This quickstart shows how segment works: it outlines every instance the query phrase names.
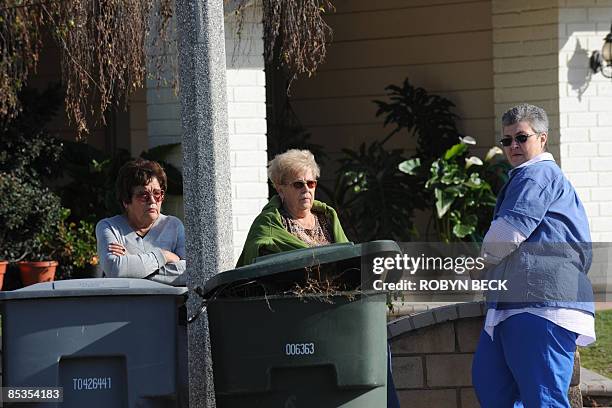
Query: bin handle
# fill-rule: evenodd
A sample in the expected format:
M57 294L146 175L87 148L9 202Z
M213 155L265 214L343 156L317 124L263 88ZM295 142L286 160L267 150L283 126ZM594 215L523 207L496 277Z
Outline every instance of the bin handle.
M201 304L199 309L194 315L187 318L187 323L189 324L196 320L207 308L208 305L206 300L203 300Z
M194 291L202 300L200 305L199 308L194 315L187 317L187 323L189 324L196 320L207 308L208 304L208 302L204 295L203 288L200 286L195 286Z
M187 318L187 324L191 323L197 319L207 308L209 302L213 301L226 289L233 285L229 284L226 284L216 291L211 297L207 299L205 294L203 288L199 285L194 288L194 292L202 299L202 301L197 312L193 315ZM237 287L251 284L256 281L249 281L239 285Z

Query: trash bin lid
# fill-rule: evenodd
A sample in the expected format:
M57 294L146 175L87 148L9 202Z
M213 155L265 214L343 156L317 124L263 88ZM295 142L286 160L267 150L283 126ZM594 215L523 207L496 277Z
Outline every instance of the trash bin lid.
M138 295L164 295L179 296L187 293L187 288L183 287L174 287L145 279L127 278L96 278L94 279L81 279L46 282L36 284L17 290L0 292L0 301L9 300L43 298L75 297L88 296L115 296Z
M350 243L341 243L301 249L262 256L255 259L254 263L231 270L225 271L215 275L206 282L203 288L202 295L207 296L220 287L244 280L251 280L285 272L320 265L366 256L370 256L380 253L402 253L396 241L386 240L378 240L359 244Z

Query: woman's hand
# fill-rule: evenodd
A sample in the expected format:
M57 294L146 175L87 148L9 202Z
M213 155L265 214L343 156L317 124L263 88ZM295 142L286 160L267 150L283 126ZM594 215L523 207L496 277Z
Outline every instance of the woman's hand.
M170 263L171 262L176 262L180 261L180 257L175 254L174 253L163 249L161 250L166 260L166 262Z
M118 256L122 256L127 255L127 251L125 247L122 245L118 243L110 243L108 247L108 251L112 254Z

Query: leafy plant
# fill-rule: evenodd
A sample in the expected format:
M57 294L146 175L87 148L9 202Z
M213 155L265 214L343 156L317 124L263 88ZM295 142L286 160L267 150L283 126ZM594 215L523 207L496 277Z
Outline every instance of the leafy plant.
M358 241L386 238L404 241L408 241L418 235L413 222L415 211L436 208L429 224L434 223L439 239L446 241L477 240L483 236L487 228L495 201L495 195L507 179L508 163L492 159L502 152L499 148L492 148L484 161L474 156L469 156L468 145L476 143L470 136L463 137L456 124L458 116L451 111L455 105L444 97L430 94L423 88L412 86L407 78L401 86L391 85L387 87L389 101L374 101L378 106L376 116L385 115L384 126L393 125L392 131L383 139L360 147L358 151L343 149L333 190L320 188L331 197L332 204L336 207L349 238ZM398 134L403 134L407 137L416 137L417 145L416 154L407 158L403 149L386 149L387 142Z
M65 255L72 259L72 264L78 268L84 268L89 265L97 265L99 261L97 254L95 231L95 224L81 220L78 225L70 222L66 228L66 234L61 236L65 246Z
M62 251L61 244L59 240L59 231L61 220L61 214L62 208L59 206L59 212L55 212L56 218L58 219L49 220L50 224L43 224L40 229L33 238L25 255L25 260L30 261L39 261L58 260Z
M461 139L461 143L453 145L439 158L433 161L430 167L429 176L424 188L432 194L435 205L435 211L432 218L440 238L444 243L469 239L474 241L481 240L486 227L483 223L488 223L492 215L492 210L495 205L496 198L490 184L486 179L488 174L492 174L490 167L498 165L490 163L502 150L496 147L490 149L484 161L475 156L469 156L469 145L475 145L475 140L469 136ZM420 163L415 159L400 163L400 170L408 174L413 174L420 167Z
M375 116L385 115L384 126L393 125L393 129L384 139L361 146L358 151L343 149L344 156L337 160L340 165L336 178L334 190L327 192L337 209L350 238L359 241L386 238L409 242L417 233L412 220L416 209L428 209L434 204L425 187L428 176L427 170L435 158L455 143L461 135L456 126L457 117L451 110L455 105L444 97L428 94L423 88L413 87L407 78L401 86L391 85L385 88L388 92L389 101L373 101L379 107ZM416 154L409 160L403 149L386 150L385 146L390 139L401 133L417 139ZM403 171L398 167L403 162Z
M13 247L12 243L15 238L15 233L19 231L24 225L27 218L27 214L31 211L35 197L29 193L31 192L26 186L21 179L11 174L0 172L0 225L3 225L0 229L0 259L5 259L9 260L19 258L18 249Z
M61 206L59 197L50 190L31 180L25 180L17 175L0 172L0 223L4 226L0 231L0 246L1 256L12 261L18 261L23 259L34 260L48 259L57 251L57 247L51 244L55 241L58 226L61 220Z
M73 277L79 275L83 276L88 268L95 267L99 262L97 254L95 231L95 224L81 219L78 224L74 222L69 222L70 209L63 209L62 216L62 221L59 226L58 240L61 246L61 273L62 277Z
M431 95L424 88L412 86L407 77L401 86L390 85L385 88L388 92L389 102L376 100L373 102L379 106L375 116L385 115L384 126L395 125L392 130L383 141L383 144L394 135L403 131L409 135L417 136L417 156L426 161L430 158L437 157L456 142L458 138L462 136L459 132L456 123L458 116L450 110L456 106L450 100L438 95Z
M50 244L55 240L58 225L61 219L61 206L59 197L44 185L45 180L58 176L58 163L62 147L61 142L48 134L45 129L45 125L53 116L61 103L61 91L58 85L52 85L43 92L23 88L19 95L24 108L18 117L11 121L4 117L0 119L0 223L3 227L0 237L0 249L2 256L12 261L49 259L55 255L56 247Z
M386 150L381 142L374 142L368 146L363 143L358 151L347 149L342 150L345 156L339 160L341 164L333 191L326 191L332 199L332 205L339 210L342 223L350 239L359 242L369 241L375 239L392 239L400 241L408 241L414 233L414 227L411 218L414 209L425 204L414 194L419 187L413 177L398 171L399 164L405 160L400 149Z

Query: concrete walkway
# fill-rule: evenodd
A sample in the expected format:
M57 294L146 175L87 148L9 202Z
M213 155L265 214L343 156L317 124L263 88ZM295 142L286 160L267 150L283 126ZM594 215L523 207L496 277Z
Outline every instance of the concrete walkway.
M581 366L580 389L586 406L598 406L602 408L609 406L612 401L612 379L610 379ZM590 401L594 401L597 405L591 405Z
M583 394L603 396L612 397L612 380L588 369L581 367L581 380L580 387Z

